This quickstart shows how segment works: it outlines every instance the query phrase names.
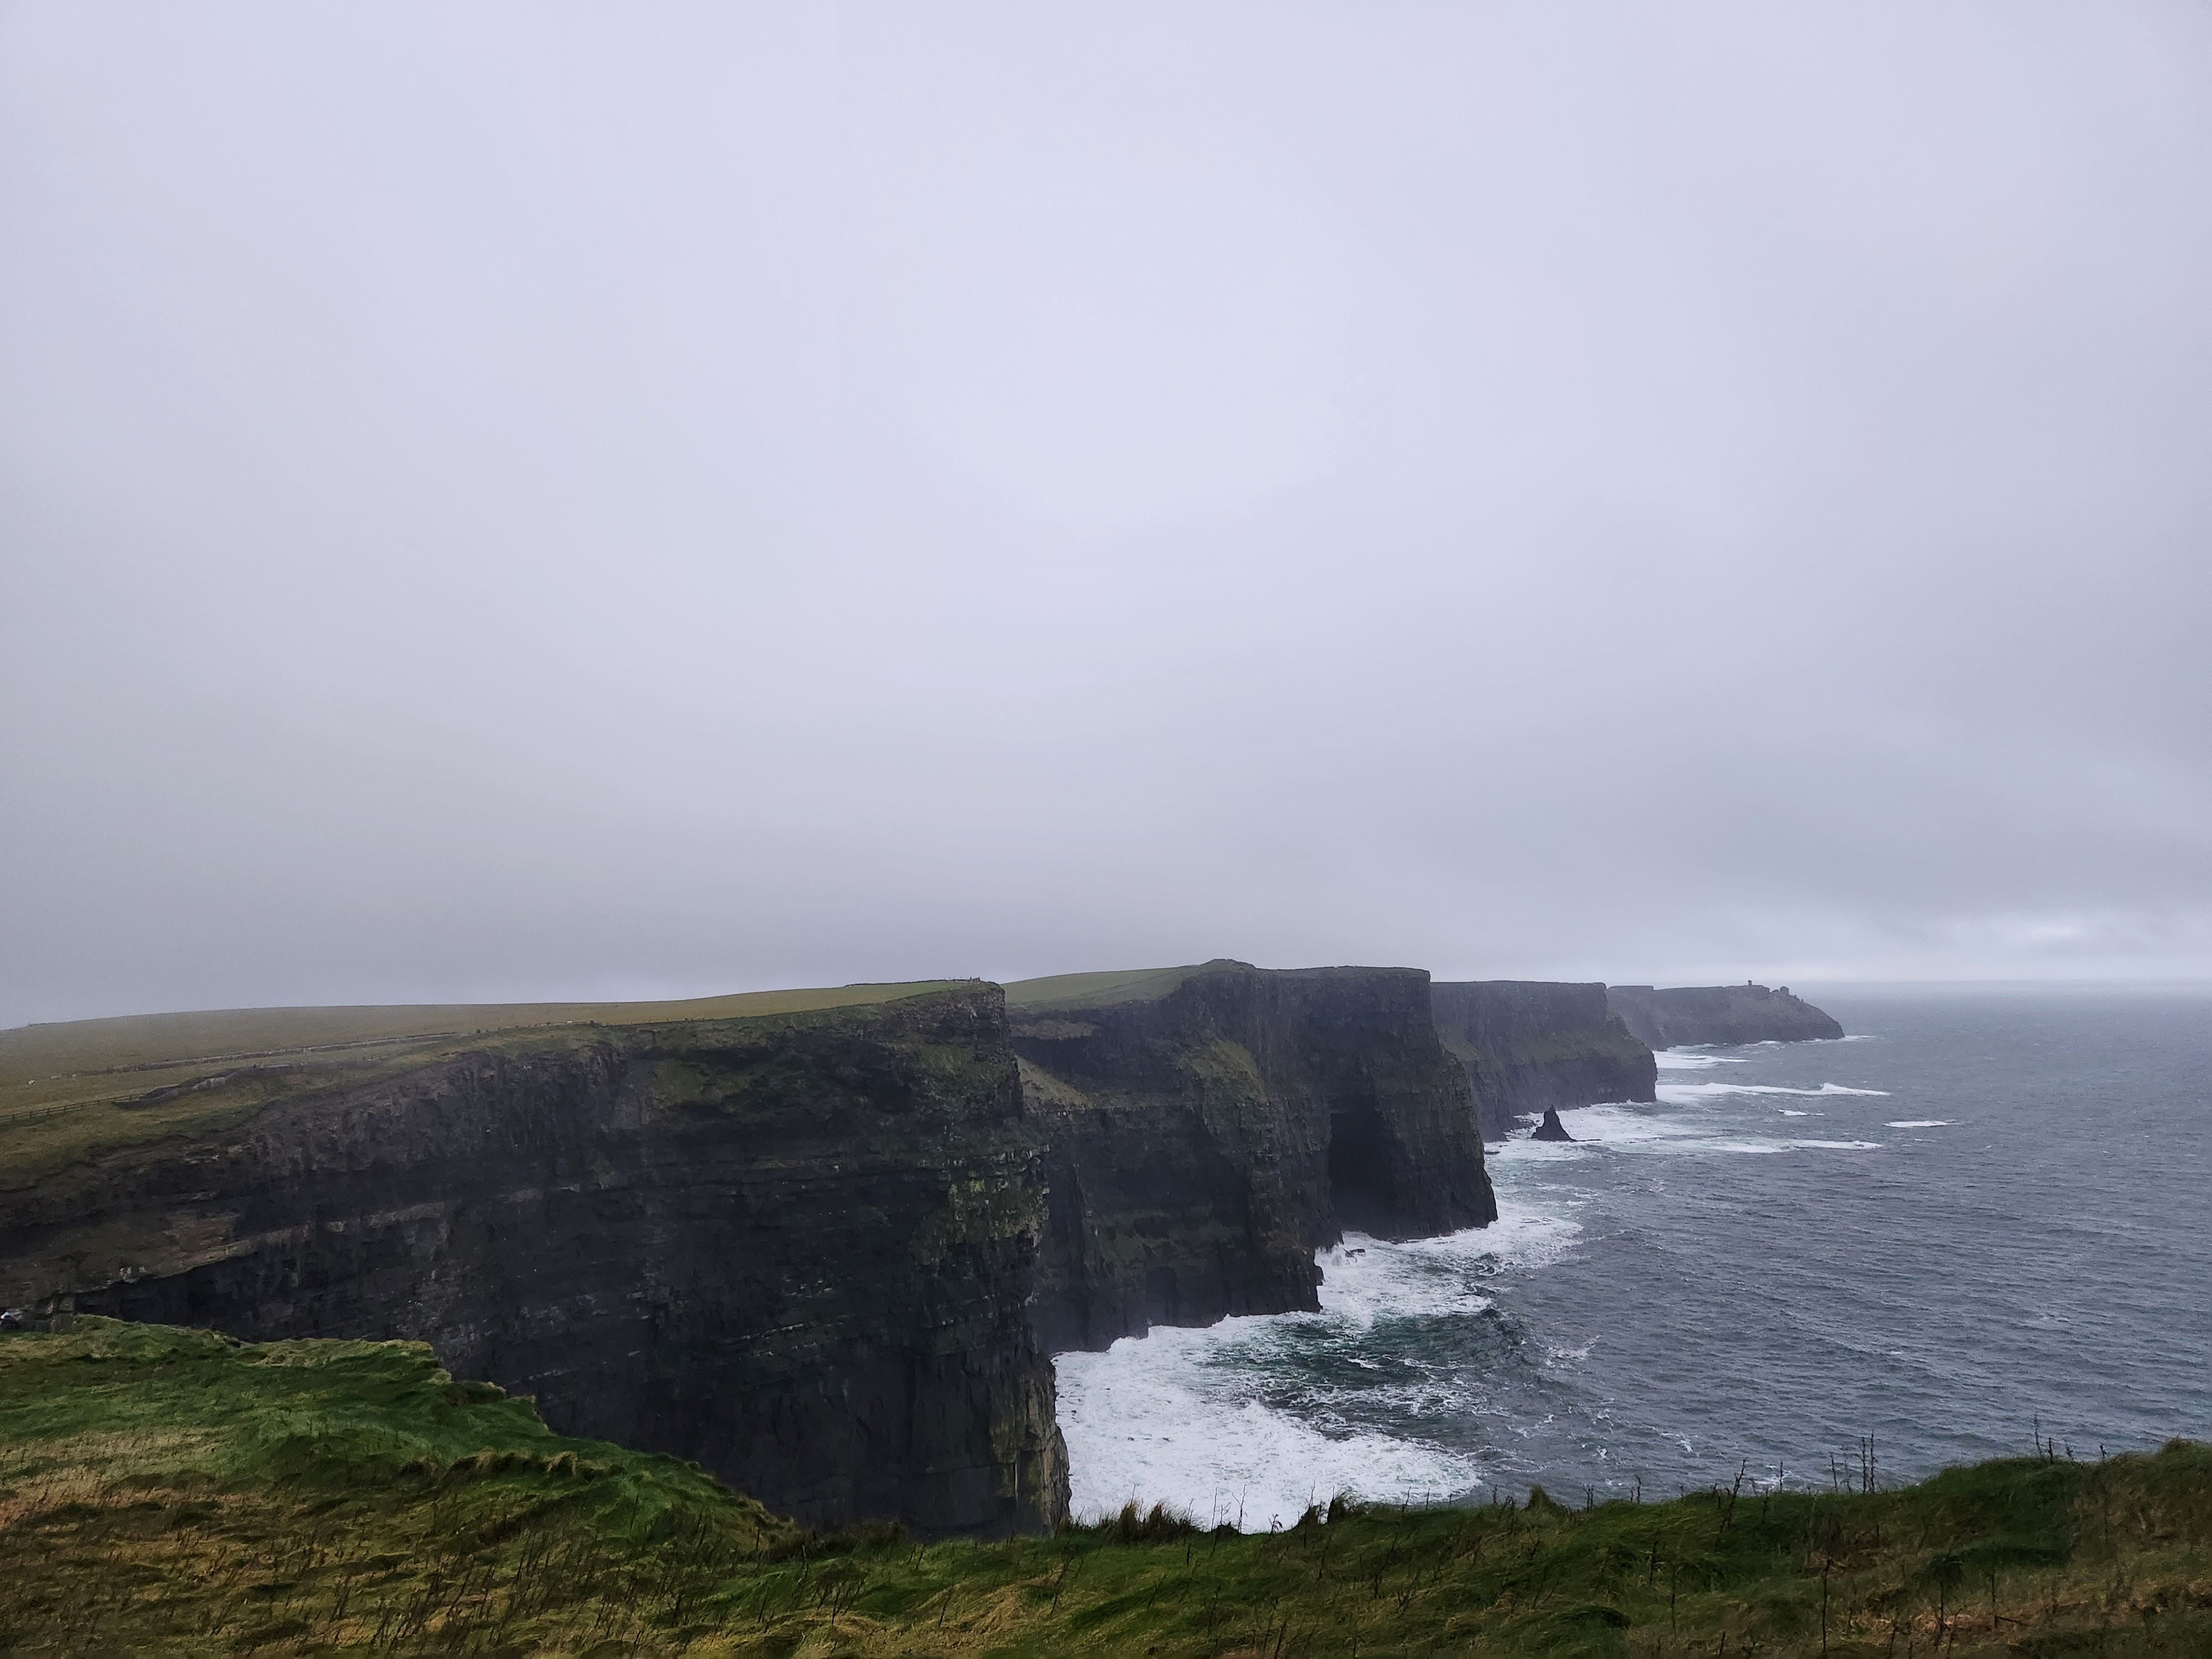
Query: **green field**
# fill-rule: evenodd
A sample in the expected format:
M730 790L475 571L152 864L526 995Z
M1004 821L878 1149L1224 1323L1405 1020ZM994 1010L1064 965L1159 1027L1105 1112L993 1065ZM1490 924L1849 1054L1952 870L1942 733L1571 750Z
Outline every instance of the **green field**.
M1167 994L1194 974L1217 969L1248 969L1249 965L1220 958L1206 963L1176 967L1067 974L1009 982L1005 988L1009 1009L1028 1012L1059 1008L1099 1007L1154 1000Z
M448 1378L419 1345L314 1341L244 1346L205 1334L82 1318L67 1332L0 1334L0 1645L20 1653L919 1655L1255 1656L1468 1655L2057 1655L2212 1654L2212 1449L2191 1444L2089 1463L2050 1455L1954 1470L1893 1492L1710 1492L1666 1503L1566 1507L1539 1495L1484 1509L1401 1510L1337 1504L1273 1535L1206 1534L1162 1515L998 1544L809 1534L673 1461L551 1435L526 1403Z
M954 987L965 981L937 981L757 992L676 1001L276 1008L143 1015L33 1025L0 1031L0 1188L21 1186L63 1162L181 1132L218 1128L300 1090L363 1082L519 1032L544 1038L568 1027L623 1026L775 1016L884 1002Z

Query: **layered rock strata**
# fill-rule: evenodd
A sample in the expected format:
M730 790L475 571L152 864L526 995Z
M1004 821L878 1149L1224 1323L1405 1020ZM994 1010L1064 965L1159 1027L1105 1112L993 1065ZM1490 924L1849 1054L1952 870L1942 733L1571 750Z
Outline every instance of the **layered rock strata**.
M1656 988L1648 985L1607 987L1607 1003L1635 1036L1655 1049L1678 1046L1782 1042L1841 1038L1844 1033L1840 1024L1826 1012L1791 994L1786 987L1776 989L1749 982L1741 986Z
M1026 1322L1042 1212L1039 1137L1027 1121L1000 988L974 982L879 1004L777 1017L552 1029L489 1036L365 1082L300 1068L287 1092L203 1133L106 1150L0 1195L0 1297L265 1338L307 1336L409 1337L429 1341L450 1370L532 1395L556 1428L690 1458L775 1508L819 1525L891 1516L927 1531L1003 1532L1051 1527L1066 1513L1066 1477L1049 1363Z
M1430 1011L1428 975L1418 969L1349 968L1276 972L1219 960L1196 968L1030 981L1009 987L1013 1035L1032 1119L1045 1138L1048 1212L1032 1316L1041 1344L1052 1350L1099 1348L1156 1324L1201 1325L1229 1315L1315 1309L1319 1277L1314 1253L1350 1228L1397 1238L1485 1224L1497 1215L1463 1071L1438 1042Z
M1431 987L1435 1027L1445 1048L1466 1069L1484 1136L1497 1140L1508 1133L1518 1119L1553 1109L1617 1101L1655 1100L1656 1064L1651 1051L1607 1007L1607 987L1597 983L1493 981L1438 982Z

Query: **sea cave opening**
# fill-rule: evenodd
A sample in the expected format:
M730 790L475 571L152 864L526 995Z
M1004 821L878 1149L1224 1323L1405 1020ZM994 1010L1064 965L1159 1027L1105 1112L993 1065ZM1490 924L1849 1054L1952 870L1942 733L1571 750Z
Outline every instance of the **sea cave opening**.
M1333 1208L1338 1224L1346 1230L1386 1234L1396 1208L1389 1135L1379 1114L1369 1108L1333 1112L1328 1162Z

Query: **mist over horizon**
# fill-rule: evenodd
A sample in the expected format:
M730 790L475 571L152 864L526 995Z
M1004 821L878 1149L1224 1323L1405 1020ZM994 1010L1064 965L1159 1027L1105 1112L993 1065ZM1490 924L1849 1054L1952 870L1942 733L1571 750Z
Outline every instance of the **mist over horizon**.
M0 7L0 1025L163 1010L325 1004L659 998L778 987L1242 960L1620 982L2212 981L2212 12L2183 4L1759 6L1266 8L1230 3L1043 14L1009 5L299 9Z

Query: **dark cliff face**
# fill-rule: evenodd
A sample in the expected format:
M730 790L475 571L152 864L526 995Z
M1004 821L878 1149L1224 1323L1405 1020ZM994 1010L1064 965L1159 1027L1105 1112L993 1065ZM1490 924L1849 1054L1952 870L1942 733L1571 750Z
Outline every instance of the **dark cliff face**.
M1350 969L1274 971L1222 961L1193 969L1011 987L1014 1038L1032 1118L1048 1139L1048 1218L1033 1316L1040 1340L1048 1349L1096 1348L1158 1323L1196 1326L1229 1315L1314 1309L1319 1276L1313 1253L1351 1227L1387 1237L1421 1237L1488 1223L1497 1216L1463 1073L1437 1042L1429 1012L1427 975L1418 970Z
M1434 983L1431 1000L1437 1032L1445 1047L1466 1068L1484 1136L1501 1139L1518 1118L1558 1109L1616 1101L1650 1101L1656 1098L1656 1065L1650 1048L1608 1010L1606 987L1597 983L1498 981Z
M779 1017L505 1034L373 1083L301 1090L217 1132L110 1152L0 1194L0 1293L11 1302L72 1296L76 1309L265 1338L325 1335L423 1339L451 1370L534 1395L556 1428L697 1460L737 1488L817 1525L888 1516L930 1531L1001 1532L1050 1526L1066 1513L1066 1478L1049 1366L1025 1319L1042 1215L1038 1139L1026 1121L1000 989L976 984L875 1006Z
M1741 986L1658 988L1647 986L1607 987L1607 1003L1636 1036L1655 1049L1677 1046L1833 1039L1845 1035L1839 1024L1822 1011L1790 994L1786 987L1778 990L1750 983Z

